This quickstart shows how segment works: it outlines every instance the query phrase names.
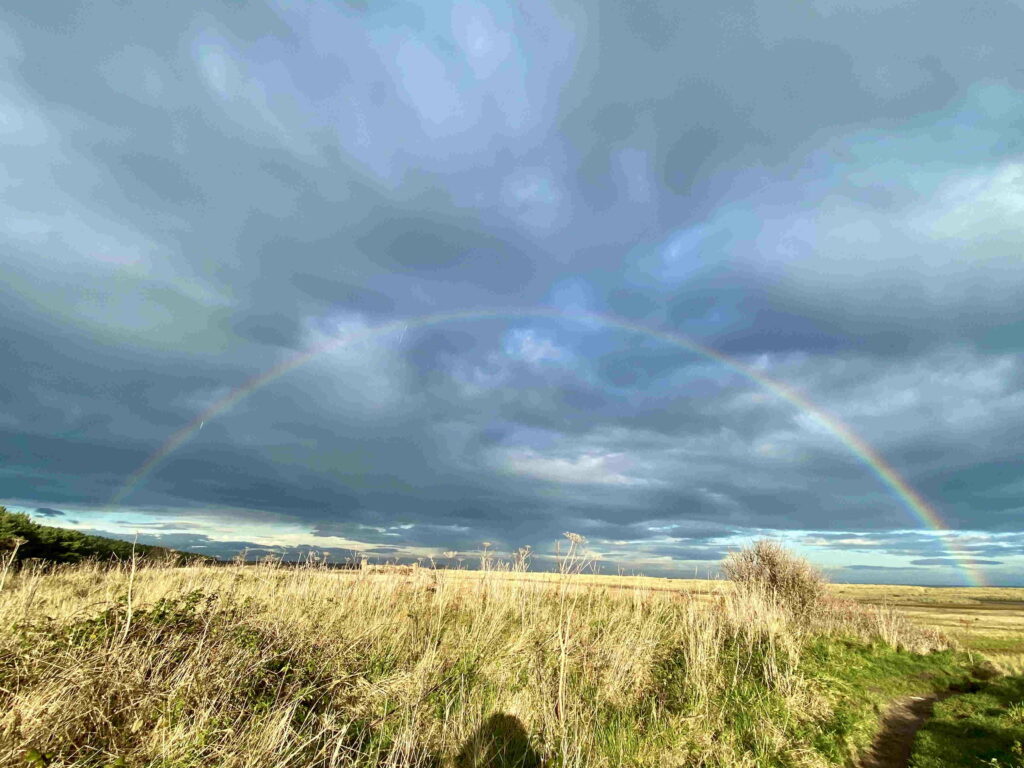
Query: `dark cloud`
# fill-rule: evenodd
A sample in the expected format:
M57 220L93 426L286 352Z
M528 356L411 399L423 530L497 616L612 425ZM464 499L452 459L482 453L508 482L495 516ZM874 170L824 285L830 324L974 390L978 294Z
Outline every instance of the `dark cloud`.
M356 243L374 263L399 273L406 273L444 282L463 282L484 287L500 294L521 292L527 285L533 273L532 263L525 253L517 252L510 244L510 234L474 232L469 222L442 223L432 218L414 219L395 218L393 212L381 211L379 223L371 226L365 234L357 238Z
M324 274L297 272L291 276L291 283L302 292L330 307L342 308L375 316L394 311L397 303L386 294L336 279Z
M295 318L287 316L261 315L247 315L233 329L242 338L263 344L293 349L301 346L301 331Z
M146 12L112 3L15 3L1 26L6 174L19 181L0 202L0 346L9 375L0 384L0 495L44 516L66 507L79 519L126 510L147 531L220 553L246 545L246 523L306 531L311 543L345 538L391 554L553 542L567 529L586 534L611 563L709 561L749 534L820 532L815 548L857 558L902 558L903 568L869 561L844 567L899 577L931 569L945 579L947 550L915 513L876 469L887 461L964 539L961 552L1001 580L1021 563L1019 446L1024 442L1020 225L1024 106L1018 35L1024 10L1010 1L988 4L984 14L919 2L772 4L601 3L585 7L553 0L522 10L511 4L216 5L199 14L172 3ZM729 358L583 318L579 312L607 313L710 346ZM213 541L192 524L204 514L238 527L236 541ZM563 320L515 313L541 306L565 313ZM206 413L203 430L172 437ZM415 317L452 315L421 328Z

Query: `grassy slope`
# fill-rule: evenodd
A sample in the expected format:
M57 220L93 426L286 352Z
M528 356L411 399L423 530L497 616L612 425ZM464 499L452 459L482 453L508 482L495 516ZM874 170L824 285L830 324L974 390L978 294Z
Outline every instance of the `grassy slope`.
M881 644L868 645L846 641L819 641L808 655L806 668L809 675L820 682L836 702L830 723L815 735L817 747L839 765L850 752L860 753L866 750L876 734L880 718L886 707L897 697L942 692L952 685L963 684L976 673L974 666L964 654L951 651L923 655L897 649Z
M596 589L584 582L512 582L496 574L470 579L426 571L412 576L341 574L312 569L234 568L145 569L136 574L76 566L50 574L23 573L0 594L0 764L18 764L31 749L53 766L145 765L172 768L207 766L429 766L485 764L498 735L514 748L522 766L544 759L549 766L840 766L869 741L882 703L894 694L939 689L968 673L969 661L956 652L920 653L935 642L891 615L833 605L806 622L760 600L722 593L709 602L676 593ZM516 765L491 754L491 765Z

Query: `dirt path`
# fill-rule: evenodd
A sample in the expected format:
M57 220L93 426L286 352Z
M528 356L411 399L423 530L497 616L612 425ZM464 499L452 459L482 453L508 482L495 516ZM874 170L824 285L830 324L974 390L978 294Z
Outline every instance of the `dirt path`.
M935 703L953 694L952 690L943 693L897 699L890 707L883 718L881 729L871 748L862 758L857 768L907 768L909 762L916 733L932 714Z

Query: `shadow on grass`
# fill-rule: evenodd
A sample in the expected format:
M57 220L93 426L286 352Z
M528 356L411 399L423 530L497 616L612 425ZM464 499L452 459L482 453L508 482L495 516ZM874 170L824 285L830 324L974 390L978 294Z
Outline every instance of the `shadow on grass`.
M996 765L1006 767L1024 765L1024 717L1021 712L1024 699L1024 678L1007 677L993 680L984 685L970 685L962 695L949 698L936 707L935 715L920 731L912 763L917 768L973 768L980 765Z
M517 718L507 714L497 713L488 718L465 744L456 759L455 765L459 768L543 768L543 763L539 755L532 747L525 729Z
M989 761L996 760L998 765L1004 765L1008 768L1015 764L1009 761L1023 757L1021 750L1021 732L1017 729L966 721L962 723L941 722L930 725L928 730L933 739L948 747L943 752L943 762L934 762L935 766L988 765ZM934 764L922 759L915 762L929 768Z

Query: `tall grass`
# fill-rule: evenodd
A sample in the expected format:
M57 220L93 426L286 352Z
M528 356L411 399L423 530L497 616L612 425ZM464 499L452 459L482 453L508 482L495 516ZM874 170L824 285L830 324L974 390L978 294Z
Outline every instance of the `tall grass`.
M561 573L544 580L498 571L488 556L487 571L471 573L420 568L406 574L331 571L313 564L297 569L275 565L177 568L141 565L113 571L89 564L11 573L0 600L0 764L68 766L442 766L446 765L655 766L826 765L815 745L833 725L835 698L805 666L807 650L825 637L856 644L889 644L926 651L941 645L940 639L871 612L826 601L797 616L778 596L761 589L723 589L708 602L683 593L604 588L598 578L579 576L586 564L582 540L570 538Z

